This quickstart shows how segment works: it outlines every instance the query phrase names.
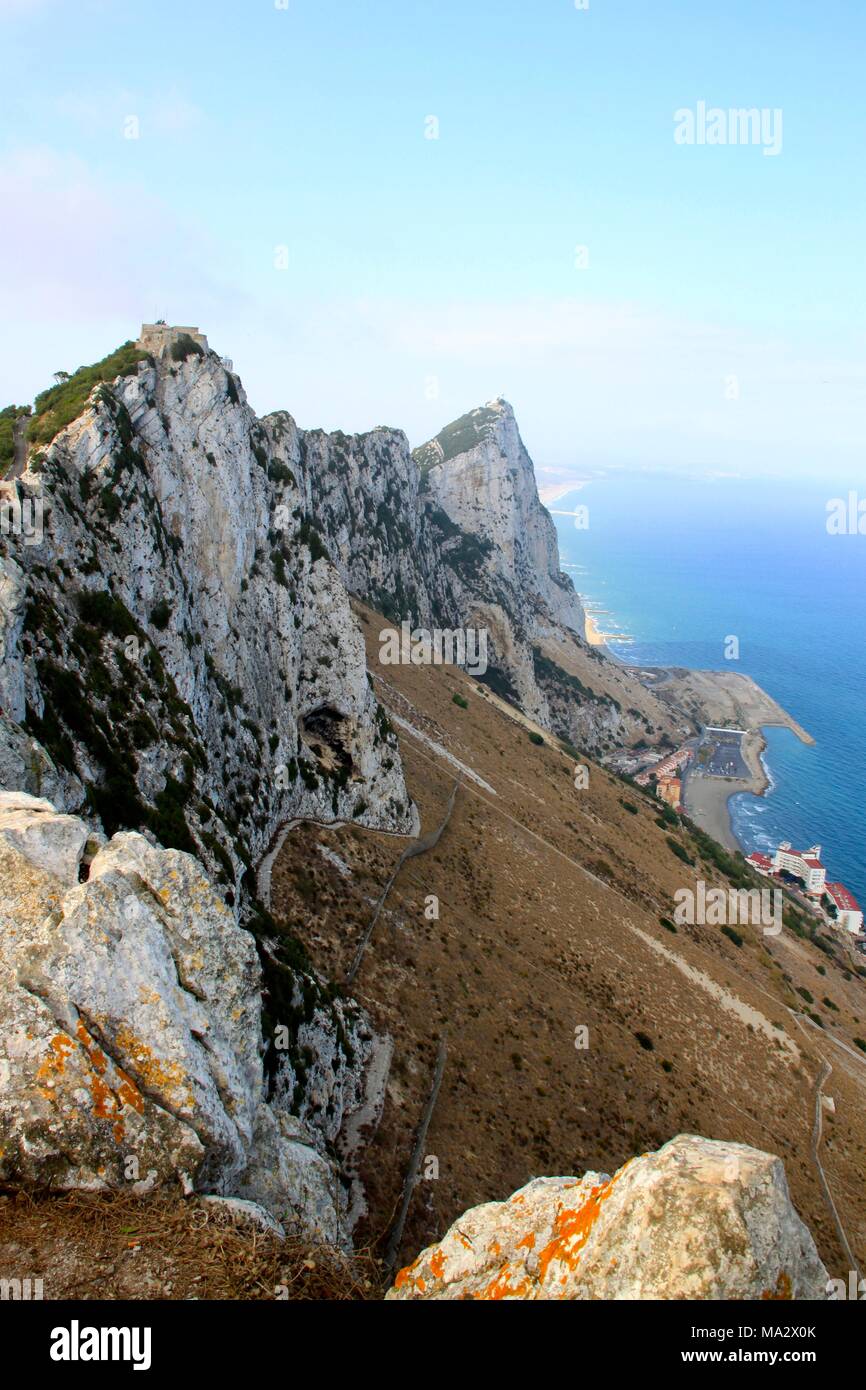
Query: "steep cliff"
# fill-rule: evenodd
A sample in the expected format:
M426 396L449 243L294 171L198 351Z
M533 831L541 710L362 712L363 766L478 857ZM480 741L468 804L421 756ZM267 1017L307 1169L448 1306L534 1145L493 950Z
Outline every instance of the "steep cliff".
M481 677L492 689L567 740L596 753L644 737L681 732L687 721L679 720L625 669L585 643L583 610L569 578L560 569L554 523L539 501L532 465L508 402L497 400L450 425L435 439L411 452L403 432L381 428L359 436L299 430L290 416L280 412L264 422L275 442L280 463L298 477L308 512L347 588L397 624L406 621L421 628L472 629L486 634L488 670Z
M42 535L0 534L0 786L49 798L58 810L78 813L99 832L142 831L157 845L195 855L258 941L265 1001L264 1028L269 1090L285 1094L323 1152L332 1149L335 1128L362 1093L370 1033L360 1011L344 1005L313 972L296 938L278 928L257 902L256 869L285 824L301 819L350 821L402 834L416 833L418 816L407 794L397 742L370 686L362 640L343 585L306 514L303 494L293 473L280 462L269 426L256 420L239 383L218 356L181 337L156 358L126 348L47 395L32 422L30 466L15 486L22 497L43 507Z
M177 354L142 360L115 382L97 388L83 412L31 464L26 486L41 491L47 511L42 545L19 544L3 557L4 652L0 670L0 704L42 742L56 763L78 775L88 807L111 830L144 823L167 845L201 854L234 895L282 822L295 817L344 818L408 833L414 827L396 748L369 688L362 645L341 583L306 520L295 476L276 462L274 441L246 404L241 386L217 357L187 340Z

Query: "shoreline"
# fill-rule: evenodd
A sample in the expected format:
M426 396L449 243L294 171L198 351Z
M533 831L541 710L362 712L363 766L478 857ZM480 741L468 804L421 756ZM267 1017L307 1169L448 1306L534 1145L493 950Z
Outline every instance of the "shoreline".
M761 730L749 729L741 744L741 751L750 773L746 778L720 778L690 771L685 780L683 810L696 824L730 851L747 853L746 846L741 843L734 832L730 806L731 798L746 793L762 797L772 783L760 757L768 745Z
M587 484L589 480L584 478L573 481L554 484L543 484L537 487L539 499L542 505L546 508L573 492L582 490Z

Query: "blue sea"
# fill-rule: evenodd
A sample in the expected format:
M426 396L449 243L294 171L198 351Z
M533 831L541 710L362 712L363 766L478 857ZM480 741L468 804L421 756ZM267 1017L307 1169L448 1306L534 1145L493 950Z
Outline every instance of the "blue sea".
M573 518L555 515L562 562L603 632L633 639L609 644L624 662L738 670L752 676L817 740L814 746L803 745L788 729L768 728L764 758L772 784L765 796L740 795L731 802L733 830L746 852L769 849L785 838L799 848L821 843L829 878L840 880L866 905L866 536L827 534L827 500L847 496L848 484L684 478L657 473L609 473L550 505L551 509L589 508L589 529L577 531ZM730 635L739 638L739 660L725 660L725 641Z

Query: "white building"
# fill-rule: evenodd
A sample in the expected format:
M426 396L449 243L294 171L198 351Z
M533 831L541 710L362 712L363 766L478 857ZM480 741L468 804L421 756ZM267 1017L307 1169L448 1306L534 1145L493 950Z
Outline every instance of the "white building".
M821 845L815 845L804 851L794 850L789 842L784 842L777 848L773 861L773 867L776 872L787 872L803 880L810 895L820 897L824 891L826 880L826 868L820 861Z
M755 870L759 873L765 875L770 875L774 872L773 860L767 855L757 851L750 854L746 857L746 862Z
M844 885L837 882L825 884L825 893L836 912L836 925L854 934L858 933L862 930L863 922L863 913L857 901Z

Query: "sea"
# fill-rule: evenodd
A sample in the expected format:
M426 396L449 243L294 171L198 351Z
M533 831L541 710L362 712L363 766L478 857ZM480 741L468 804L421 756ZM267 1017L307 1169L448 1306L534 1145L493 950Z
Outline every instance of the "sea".
M733 831L745 852L773 849L782 839L801 849L819 843L830 880L841 880L866 908L866 534L829 534L828 502L847 499L849 485L723 477L696 479L659 472L616 472L592 479L578 490L548 504L558 531L561 561L616 656L627 663L741 671L751 676L816 739L806 746L788 729L767 727L764 759L771 785L765 795L738 794L730 803ZM583 518L555 514L586 507L587 529L578 529ZM866 499L866 478L859 495Z

